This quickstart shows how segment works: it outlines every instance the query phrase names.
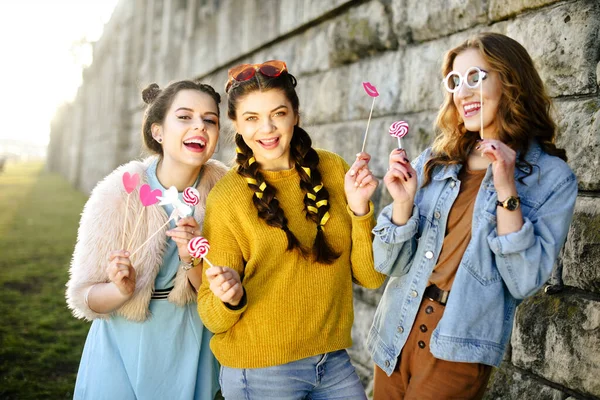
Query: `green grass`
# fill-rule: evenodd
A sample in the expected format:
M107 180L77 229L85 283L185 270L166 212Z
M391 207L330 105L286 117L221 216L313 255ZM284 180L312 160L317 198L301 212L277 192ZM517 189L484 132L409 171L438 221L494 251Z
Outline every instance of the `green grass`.
M46 172L42 163L15 164L10 162L0 174L0 391L1 399L71 399L78 366L89 323L75 319L67 308L64 295L69 263L76 237L78 223L86 196L75 190L60 176Z

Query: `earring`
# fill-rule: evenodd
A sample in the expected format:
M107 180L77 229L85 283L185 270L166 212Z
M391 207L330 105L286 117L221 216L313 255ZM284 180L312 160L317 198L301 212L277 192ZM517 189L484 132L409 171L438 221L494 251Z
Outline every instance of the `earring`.
M158 143L162 143L162 141L163 141L161 137L160 137L156 139Z

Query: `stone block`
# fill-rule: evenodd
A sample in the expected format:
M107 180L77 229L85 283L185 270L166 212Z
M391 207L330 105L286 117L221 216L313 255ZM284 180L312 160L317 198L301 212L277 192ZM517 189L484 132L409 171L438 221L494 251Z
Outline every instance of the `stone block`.
M595 0L581 0L574 2L568 2L557 7L529 14L515 19L506 24L505 34L518 41L526 48L534 61L536 66L552 97L582 94L597 93L595 82L595 69L597 61L599 33L598 24L600 17L600 4Z
M329 25L328 33L330 53L330 66L354 62L385 50L396 49L398 44L391 25L388 11L382 2L375 0L351 9Z
M558 112L556 120L558 127L557 146L565 149L569 160L569 164L577 176L580 190L593 191L600 190L600 176L598 172L600 168L600 100L596 99L586 100L568 100L555 102L555 107Z
M546 385L533 375L523 373L507 363L503 363L500 368L493 371L487 390L483 398L485 400L522 400L526 399L545 400L564 400L567 395L563 392L559 390Z
M488 15L490 20L495 21L507 18L521 13L555 3L560 0L490 0Z
M563 267L563 281L565 285L577 287L587 291L595 292L600 294L600 198L579 197L577 201L574 216L564 249L562 253Z
M422 42L437 38L468 29L479 24L487 22L487 1L483 0L436 0L432 1L412 0L392 0L391 4L393 27L400 43Z
M547 380L569 388L586 396L600 396L600 324L600 301L594 300L574 289L570 289L554 295L548 295L541 292L523 302L518 308L514 331L512 337L512 361L515 366L542 377Z

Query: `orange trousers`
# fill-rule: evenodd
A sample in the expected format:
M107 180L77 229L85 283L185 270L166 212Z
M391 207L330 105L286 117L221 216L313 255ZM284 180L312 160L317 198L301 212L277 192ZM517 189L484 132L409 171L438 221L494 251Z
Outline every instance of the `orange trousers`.
M492 366L476 363L453 362L437 359L430 353L429 346L431 334L443 315L444 306L437 302L424 298L418 312L417 316L406 343L402 350L392 375L388 377L385 372L376 365L374 377L374 393L373 400L405 400L482 399L492 370Z

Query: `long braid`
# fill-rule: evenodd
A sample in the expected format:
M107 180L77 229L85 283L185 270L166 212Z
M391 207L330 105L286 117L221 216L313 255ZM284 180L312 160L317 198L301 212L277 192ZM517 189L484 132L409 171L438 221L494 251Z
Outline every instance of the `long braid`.
M253 155L251 150L244 141L241 135L236 134L235 137L237 155L236 160L238 166L237 173L244 177L248 183L248 186L254 191L253 202L258 211L258 216L266 221L269 226L275 227L283 230L286 235L288 243L287 250L298 249L305 255L306 251L301 245L296 236L288 229L287 220L277 198L275 196L276 192L274 188L267 183L259 170L258 165Z
M312 147L312 142L308 133L298 126L295 126L293 136L290 147L290 153L292 158L295 163L295 167L301 179L300 185L305 194L304 198L305 210L307 217L316 223L317 231L316 236L312 248L312 252L317 262L329 264L339 258L340 254L335 252L327 243L323 230L323 228L330 216L329 211L330 207L328 190L323 186L321 175L318 169L319 157L317 153Z

